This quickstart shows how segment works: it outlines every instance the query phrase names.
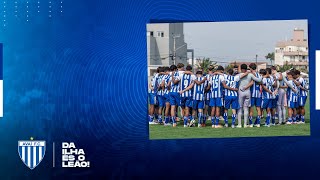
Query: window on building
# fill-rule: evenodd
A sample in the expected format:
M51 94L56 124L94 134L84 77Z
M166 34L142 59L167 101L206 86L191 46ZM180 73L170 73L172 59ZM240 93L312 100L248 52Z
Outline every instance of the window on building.
M289 48L289 52L291 52L291 48Z
M158 31L157 33L157 37L164 37L164 32L162 31Z
M153 38L153 31L147 31L147 36L152 36Z
M302 56L302 59L305 60L305 56Z

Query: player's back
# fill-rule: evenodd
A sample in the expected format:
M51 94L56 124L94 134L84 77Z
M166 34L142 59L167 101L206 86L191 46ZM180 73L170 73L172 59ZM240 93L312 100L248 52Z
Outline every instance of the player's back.
M225 75L224 79L225 78L226 85L232 88L238 88L239 84L239 76ZM225 96L230 97L236 97L238 96L238 92L236 91L231 90L227 89L224 89L225 93Z
M180 90L184 90L189 86L190 86L192 82L195 78L195 76L190 74L180 74ZM191 91L192 93L192 90L188 90L181 94L181 97L190 97L192 96Z
M180 89L180 83L179 82L175 84L173 83L175 82L171 81L171 87L170 92L178 93ZM171 77L173 75L174 76L173 79L175 80L179 79L179 72L177 71L173 72L172 71Z
M194 85L193 92L193 99L196 100L202 100L200 101L204 100L204 99L205 83L200 84L200 85L195 83ZM202 81L205 77L196 77L197 82L198 81Z
M250 87L251 97L257 98L261 98L260 83L258 83L255 81L253 81L253 85ZM263 77L257 72L255 72L256 77L261 78Z
M221 84L224 79L224 75L212 75L211 78L210 82L211 84L211 89L210 87L211 93L211 98L219 98L223 96L223 88L222 84Z
M288 86L287 90L288 100L294 102L298 101L297 100L298 93L294 92L294 90L292 90L294 89L298 90L297 89L297 87L295 83L291 80L288 80ZM293 89L292 89L291 87L290 89L290 85L293 87Z
M273 81L271 77L267 78L263 78L263 84L266 88L272 92L274 91L273 85ZM273 95L271 94L267 91L263 89L262 93L263 95L263 99L273 99Z

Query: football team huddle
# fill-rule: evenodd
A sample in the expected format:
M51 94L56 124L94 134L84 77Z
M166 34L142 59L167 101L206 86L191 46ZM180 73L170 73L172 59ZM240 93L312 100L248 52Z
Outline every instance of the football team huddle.
M220 128L229 126L228 120L228 110L232 109L231 122L231 127L236 128L260 127L264 112L266 112L265 122L264 126L268 127L276 125L290 124L305 124L305 106L307 98L308 86L306 82L300 75L300 70L292 69L284 73L278 72L275 66L257 71L257 66L254 62L249 65L241 64L239 73L236 65L225 72L222 66L215 68L211 65L206 73L198 69L194 75L192 71L192 66L189 65L184 68L184 64L180 63L169 67L158 67L157 71L152 78L149 87L149 124L160 124L166 126L176 127L179 120L178 115L178 110L181 106L180 113L183 120L184 127L191 127L195 126L202 127L206 126L206 120L211 118L212 128ZM254 119L254 109L256 109L256 115ZM224 124L219 122L223 118ZM196 116L199 121L196 122ZM236 125L236 118L238 121Z

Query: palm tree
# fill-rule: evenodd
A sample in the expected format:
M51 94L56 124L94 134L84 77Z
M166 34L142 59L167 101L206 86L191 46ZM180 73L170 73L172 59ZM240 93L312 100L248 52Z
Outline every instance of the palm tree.
M265 57L265 58L270 60L272 66L272 61L274 61L275 57L274 59L275 55L273 51L272 53L268 53Z
M202 59L197 59L198 64L197 65L197 69L201 69L205 72L207 72L209 67L212 66L214 67L217 66L217 62L211 61L210 58L204 58L201 60Z

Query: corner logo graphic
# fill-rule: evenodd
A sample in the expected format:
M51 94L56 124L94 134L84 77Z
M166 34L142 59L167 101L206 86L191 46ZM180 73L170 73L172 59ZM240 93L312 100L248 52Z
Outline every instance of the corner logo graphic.
M31 136L30 141L18 141L18 149L19 155L24 164L32 170L33 169L41 162L45 155L46 146L46 142L44 141L33 141L33 139Z

